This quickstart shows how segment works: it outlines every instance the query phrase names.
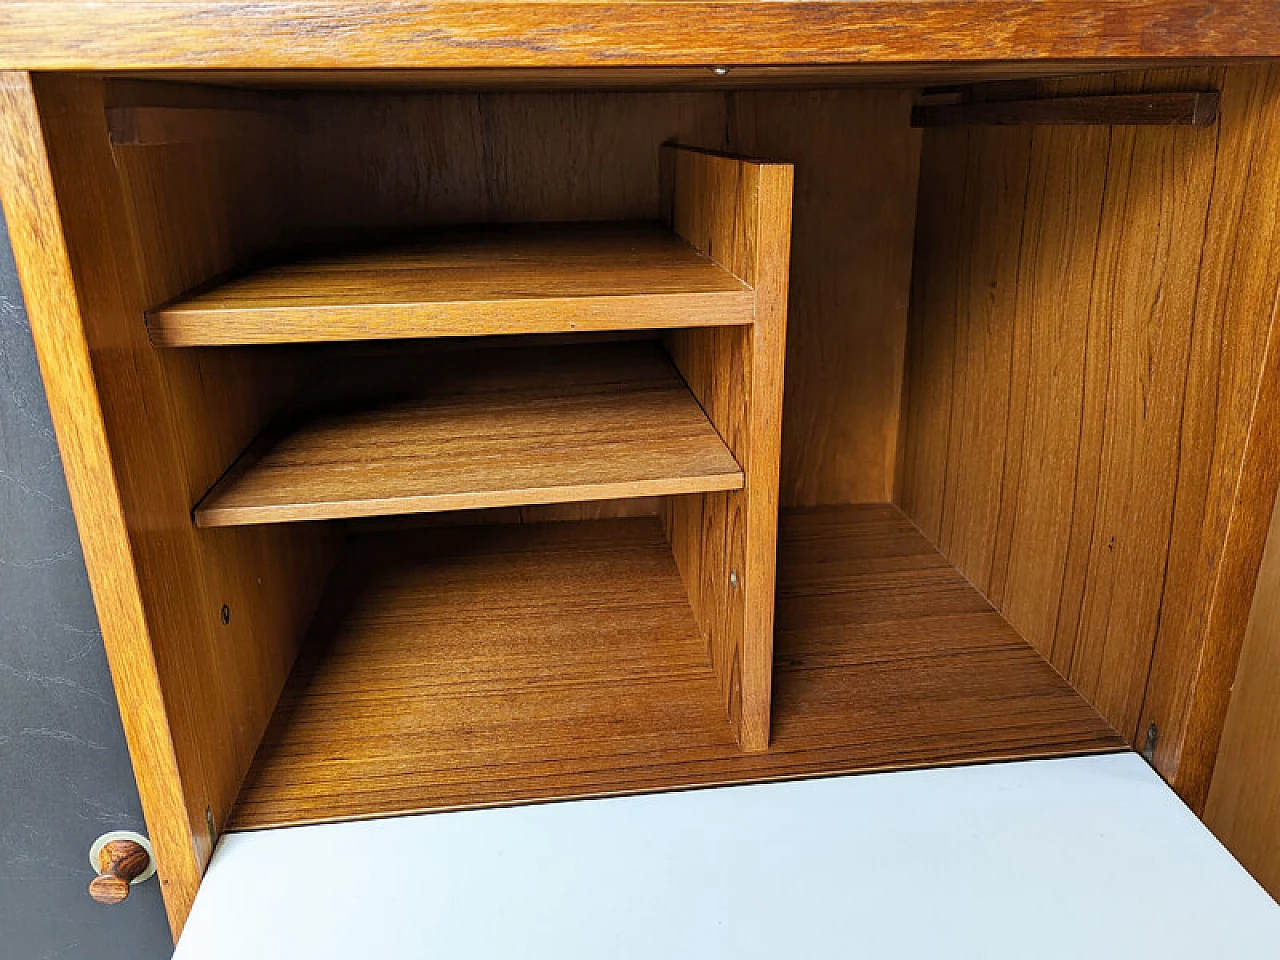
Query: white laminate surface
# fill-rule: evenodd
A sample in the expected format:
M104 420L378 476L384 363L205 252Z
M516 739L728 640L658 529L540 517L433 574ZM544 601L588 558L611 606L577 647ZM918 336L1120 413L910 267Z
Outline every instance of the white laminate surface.
M176 953L178 960L392 958L621 960L689 957L776 960L817 957L1019 960L1142 958L1205 960L1280 959L1280 910L1139 757L1114 755L889 773L272 830L224 836L217 849Z

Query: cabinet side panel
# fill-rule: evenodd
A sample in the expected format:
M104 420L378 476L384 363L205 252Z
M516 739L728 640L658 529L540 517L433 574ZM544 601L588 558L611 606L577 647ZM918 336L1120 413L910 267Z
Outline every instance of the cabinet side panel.
M1221 135L1196 300L1196 334L1190 378L1200 386L1189 405L1182 447L1199 453L1202 474L1188 472L1180 483L1164 615L1160 625L1139 732L1154 723L1159 731L1155 764L1193 808L1201 809L1208 791L1280 478L1280 155L1280 66L1230 68L1222 73Z
M72 328L46 332L48 337L73 336L85 343L92 368L92 387L67 401L80 409L96 395L106 450L101 451L118 493L114 554L99 556L86 545L87 563L94 584L128 576L143 614L139 625L97 599L114 673L153 658L156 686L143 697L130 688L118 690L126 725L147 727L128 740L143 795L161 790L167 803L147 805L148 828L154 838L172 926L179 932L209 854L261 737L324 579L330 554L323 528L195 531L190 512L193 504L271 413L293 375L287 358L273 364L237 351L185 352L157 350L147 339L143 311L195 275L233 268L255 249L278 241L279 217L246 208L266 201L273 184L259 182L276 168L262 157L253 138L232 136L204 142L200 159L183 146L112 148L106 117L110 91L100 81L61 76L37 77L34 88L79 311ZM106 489L98 481L75 502L83 537L89 538ZM68 476L80 475L89 457L60 432ZM169 764L157 772L159 738L168 739ZM46 363L46 382L56 383L59 370Z
M1269 892L1280 901L1280 712L1276 706L1280 701L1280 508L1273 512L1269 534L1213 774L1204 815L1205 823Z
M728 713L744 750L765 750L769 742L778 499L792 176L790 165L757 163L664 147L670 220L677 233L755 288L757 317L751 327L675 331L665 339L674 362L744 470L746 487L738 492L667 499L663 521L698 620L708 640Z
M1223 633L1209 645L1225 652L1244 630L1244 613L1211 613L1223 563L1256 570L1262 541L1243 534L1258 505L1237 509L1247 449L1275 446L1253 423L1277 288L1275 84L1275 67L1237 67L1224 70L1173 70L1036 82L1018 89L1038 96L1222 88L1222 119L1217 127L956 128L926 132L908 348L899 503L942 550L1133 744L1142 745L1149 722L1158 724L1157 767L1191 798L1197 792L1180 778L1178 767L1197 672L1214 622Z
M184 802L184 791L164 704L162 677L150 646L149 627L119 486L106 434L104 410L96 388L90 351L84 332L76 282L84 276L84 264L74 269L64 235L34 92L27 74L0 75L0 94L3 98L0 153L6 215L75 514L150 838L162 868L161 883L175 935L182 925L171 918L188 913L202 869ZM102 213L91 194L76 198L87 217Z

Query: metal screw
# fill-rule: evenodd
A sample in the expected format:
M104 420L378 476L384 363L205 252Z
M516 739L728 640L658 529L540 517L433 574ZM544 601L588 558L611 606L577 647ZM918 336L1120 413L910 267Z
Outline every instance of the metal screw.
M231 614L229 606L224 604L221 608L220 617L223 625L229 625Z
M721 77L728 75L731 68L726 66L714 66L709 69L715 75Z
M208 832L210 848L215 844L216 838L216 831L212 812L210 806L206 806L205 813L205 820Z
M731 570L729 577L729 581L730 585L733 589L737 589L739 584L739 579L736 570Z
M1143 758L1150 764L1153 760L1154 755L1159 733L1156 722L1151 722L1147 729L1145 742L1142 751Z

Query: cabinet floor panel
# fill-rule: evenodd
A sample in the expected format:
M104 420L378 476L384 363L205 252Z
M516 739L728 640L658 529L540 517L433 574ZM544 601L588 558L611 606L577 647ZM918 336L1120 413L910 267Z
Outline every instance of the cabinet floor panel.
M148 313L148 327L153 343L174 347L640 329L752 323L755 293L742 281L657 222L591 223L504 225L432 230L406 241L277 264L213 284Z
M1011 626L892 504L861 504L785 511L781 523L771 752L784 756L777 763L792 774L878 769L1066 755L1125 749L1125 741Z
M318 616L316 629L295 668L233 814L233 828L250 828L568 796L621 792L682 783L680 760L720 758L736 750L706 650L658 520L641 519L425 529L356 540Z
M651 518L411 531L356 540L329 594L244 786L229 829L241 830L409 813L861 771L1122 750L1124 743L892 506L880 504L799 511L783 515L772 744L766 753L743 754L732 739L710 663L658 521Z

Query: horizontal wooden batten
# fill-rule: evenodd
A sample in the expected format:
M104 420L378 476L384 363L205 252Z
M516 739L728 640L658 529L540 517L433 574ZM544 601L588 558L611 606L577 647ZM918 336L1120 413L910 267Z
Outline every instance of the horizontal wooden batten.
M947 104L926 104L917 106L912 110L911 121L913 127L1048 125L1145 125L1210 126L1217 122L1219 110L1219 94L1214 91L1198 92L1148 93L1063 97L1001 101L982 101Z
M931 546L894 507L879 504L806 510L782 517L773 737L767 753L740 752L724 715L710 660L658 521L641 519L405 531L356 539L334 582L240 795L229 829L241 830L438 810L942 764L1102 752L1123 748L1121 739Z
M263 110L158 106L123 106L107 108L106 113L111 142L115 146L159 146L178 143L204 142L221 139L251 139L295 132L297 125L293 114L285 110Z
M183 297L147 314L152 342L173 347L714 326L752 323L755 293L741 280L658 223L631 222L495 226L435 231L406 242L270 266Z
M1030 78L1196 65L1200 62L1159 59L1148 60L1127 59L1119 67L1114 60L934 62L869 62L782 66L735 66L726 70L697 66L628 66L437 69L232 70L118 71L111 74L115 80L159 80L188 84L204 84L272 92L335 91L461 92L542 91L707 91L801 89L934 84L958 84Z
M414 352L371 358L320 374L315 395L258 439L195 509L196 524L203 527L374 516L741 489L744 473L656 341L642 340L577 346L523 347Z

